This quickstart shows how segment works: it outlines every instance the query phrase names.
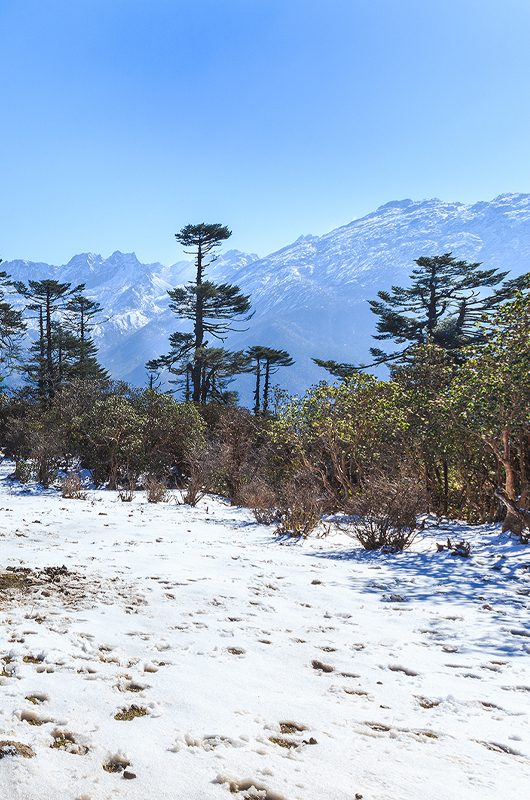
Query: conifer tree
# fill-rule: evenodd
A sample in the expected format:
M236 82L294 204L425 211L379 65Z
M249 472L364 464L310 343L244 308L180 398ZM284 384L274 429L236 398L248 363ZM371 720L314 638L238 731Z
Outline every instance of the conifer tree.
M236 375L248 371L250 364L250 358L242 351L229 351L219 347L206 347L202 355L201 393L200 401L203 405L210 401L226 404L226 398L230 396L230 404L233 404L234 393L227 393L227 386Z
M431 342L447 350L455 352L466 346L476 343L481 335L476 325L485 315L492 312L507 296L506 289L499 289L486 294L487 289L498 286L508 273L493 269L480 269L481 264L458 260L450 252L439 256L418 258L410 276L411 285L406 288L395 286L389 291L378 291L378 300L369 301L372 311L378 318L376 340L392 340L399 344L404 344L406 348L389 355L378 348L370 348L375 359L382 362L400 357L410 346Z
M21 311L17 310L13 306L6 298L13 284L6 272L0 269L0 365L3 371L6 367L9 369L18 356L20 347L20 341L26 327L22 317ZM2 377L0 374L0 381Z
M458 358L463 348L476 343L485 335L476 324L493 313L503 301L514 295L519 285L519 279L508 281L499 286L508 273L493 269L481 269L481 264L458 260L450 252L438 256L415 259L416 268L411 271L409 287L393 286L390 291L379 291L377 300L368 301L372 311L378 317L376 341L392 340L401 347L393 353L388 353L377 347L369 348L375 362L369 365L358 365L318 359L313 359L316 364L327 370L336 377L344 379L360 369L394 361L401 362L416 345L434 344L450 352Z
M277 350L270 348L265 357L265 367L262 410L264 414L268 414L270 386L270 376L278 371L279 367L288 367L293 365L294 361L290 356L288 352L283 350Z
M55 390L60 388L73 377L74 366L78 347L78 340L69 329L60 321L52 321L52 356L55 372Z
M71 377L83 379L91 378L108 380L108 373L102 368L97 359L97 348L90 335L93 329L93 320L102 310L101 305L85 296L79 291L72 295L67 302L65 313L67 324L74 337L73 346L74 357L70 372Z
M358 371L363 369L351 363L343 363L332 360L325 360L316 358L312 358L313 362L318 366L328 371L333 376L343 380L353 376Z
M257 345L249 348L248 353L249 358L254 362L253 371L255 375L255 386L253 395L254 401L253 411L255 415L259 415L261 408L261 383L262 373L264 366L265 354L268 348Z
M176 332L170 336L170 350L168 354L148 362L147 369L154 370L164 367L175 375L185 377L192 400L197 403L204 402L210 391L204 384L208 371L207 364L209 336L222 342L233 328L234 318L249 320L250 302L249 297L241 292L238 286L225 283L217 284L207 279L207 270L217 258L215 251L231 234L228 228L217 223L211 224L202 223L195 225L188 225L175 235L177 242L187 248L186 252L195 255L195 279L183 287L178 287L168 292L170 299L170 309L181 319L191 321L193 332Z
M41 402L45 403L52 399L58 386L58 377L57 364L54 358L54 348L53 325L56 313L65 309L69 300L84 289L85 285L81 284L73 288L70 283L62 283L52 279L45 279L40 281L29 280L27 285L22 282L14 282L14 287L21 295L29 301L27 309L36 312L39 328L38 340L31 349L34 355L33 361L27 365L26 370L28 376L37 386L38 394Z
M268 410L270 389L270 376L276 372L281 367L288 367L293 365L294 361L287 351L256 345L252 347L248 350L248 357L254 362L253 371L256 377L254 393L254 405L253 409L256 416L261 413L267 414ZM263 376L263 389L261 389L261 382Z

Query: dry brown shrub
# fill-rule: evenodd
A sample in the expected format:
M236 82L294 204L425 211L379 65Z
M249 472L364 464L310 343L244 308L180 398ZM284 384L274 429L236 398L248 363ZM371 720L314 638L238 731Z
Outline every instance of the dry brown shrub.
M205 448L188 460L188 469L189 473L182 494L182 503L195 507L202 498L209 490L211 485L212 465L209 448Z
M70 472L63 480L61 486L62 497L66 499L86 499L86 493L83 489L81 479L78 473Z
M368 476L362 487L351 500L348 510L354 519L347 526L348 530L352 531L364 549L374 550L383 548L391 552L400 551L410 546L418 533L417 517L426 507L425 492L414 475L404 474L387 475L381 472L376 472Z
M239 500L241 504L251 509L256 521L260 524L269 525L280 520L276 493L272 487L264 481L256 479L242 488L239 496Z
M279 524L276 530L277 534L307 537L320 523L324 505L322 495L322 488L317 476L308 471L299 473L286 482L278 493L278 504Z
M154 477L148 477L145 482L145 486L147 501L150 503L157 503L167 501L168 492L167 487L165 482Z
M211 424L211 438L207 453L209 472L208 476L209 490L226 496L233 505L243 504L243 495L248 485L259 477L263 459L258 455L263 443L260 439L263 424L262 420L250 414L247 410L235 408L220 408L215 411Z
M135 496L135 492L137 481L137 476L128 470L123 474L118 487L118 496L121 502L132 502Z

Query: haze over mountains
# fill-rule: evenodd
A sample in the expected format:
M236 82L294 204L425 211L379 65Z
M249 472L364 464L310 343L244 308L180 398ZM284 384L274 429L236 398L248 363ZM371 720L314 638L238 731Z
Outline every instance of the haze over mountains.
M296 393L326 376L311 360L313 356L353 362L366 360L376 322L366 301L393 284L405 284L415 258L452 251L455 256L506 270L514 277L530 270L530 194L503 194L490 201L471 205L434 199L419 201L405 200L389 202L367 215L320 237L307 235L265 258L231 249L222 254L211 270L212 279L235 283L251 295L254 315L243 331L231 334L226 346L240 350L254 343L287 349L296 360L295 366L277 375L279 384ZM52 277L62 281L86 284L86 293L100 302L106 311L95 332L101 360L114 376L142 386L146 381L145 361L166 352L168 335L181 326L168 308L167 290L192 278L192 261L179 261L170 266L140 263L134 254L117 251L107 258L90 253L76 255L64 266L15 260L1 265L16 281ZM249 378L241 379L242 399L248 400Z

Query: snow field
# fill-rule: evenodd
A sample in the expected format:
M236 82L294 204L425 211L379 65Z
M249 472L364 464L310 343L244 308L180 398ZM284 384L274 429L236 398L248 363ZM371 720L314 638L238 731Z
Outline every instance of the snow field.
M0 740L28 745L36 755L30 759L10 751L0 761L0 797L10 800L205 800L230 797L293 800L450 800L524 797L530 782L530 623L530 549L516 544L493 527L429 529L410 552L395 556L365 553L342 533L300 542L273 537L271 528L255 525L248 511L229 507L219 498L207 498L195 509L173 503L150 506L140 492L131 504L119 502L112 492L90 491L85 501L65 501L54 491L8 487L6 464L0 489L0 576L6 567L30 567L28 592L0 584ZM472 540L471 559L435 553L435 544L448 536ZM63 573L42 569L65 565Z

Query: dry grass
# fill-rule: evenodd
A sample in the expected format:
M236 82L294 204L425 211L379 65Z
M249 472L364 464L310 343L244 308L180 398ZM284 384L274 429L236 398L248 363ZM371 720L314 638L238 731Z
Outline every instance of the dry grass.
M27 758L31 758L35 756L35 753L31 747L22 743L12 740L0 740L0 760L5 757L18 755Z
M142 717L148 715L147 708L135 705L131 705L130 707L124 708L119 711L114 715L114 719L120 721L129 721L135 719L133 718Z

